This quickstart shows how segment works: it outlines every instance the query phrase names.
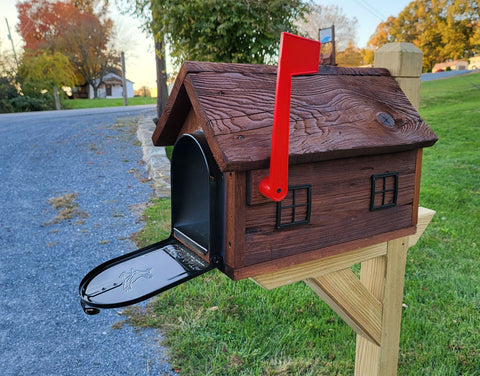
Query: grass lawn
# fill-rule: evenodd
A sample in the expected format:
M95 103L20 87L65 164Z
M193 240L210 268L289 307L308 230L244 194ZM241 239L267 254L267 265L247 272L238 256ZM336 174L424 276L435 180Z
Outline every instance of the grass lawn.
M427 82L422 85L421 115L440 138L435 146L424 151L424 158L420 204L438 212L417 245L409 250L407 262L398 375L433 375L437 376L480 375L480 131L480 74L469 74L445 80ZM136 308L129 308L126 321L137 326L152 326L161 329L166 337L164 343L170 350L172 367L185 375L354 375L355 333L302 282L270 291L264 290L248 280L233 282L219 272L211 272L175 288L152 300L144 312ZM139 236L141 244L150 243L169 234L169 200L156 200L146 212L146 228Z
M110 107L124 106L124 98L98 98L96 99L68 99L64 100L62 104L65 109L83 109L87 108ZM130 106L137 105L156 104L156 98L148 97L135 97L131 98L128 98L128 105Z

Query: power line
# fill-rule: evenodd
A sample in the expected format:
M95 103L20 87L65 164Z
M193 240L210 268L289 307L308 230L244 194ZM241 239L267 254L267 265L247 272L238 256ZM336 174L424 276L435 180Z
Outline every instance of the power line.
M371 14L377 18L381 21L385 21L387 18L383 13L364 0L354 0L357 4L365 9Z

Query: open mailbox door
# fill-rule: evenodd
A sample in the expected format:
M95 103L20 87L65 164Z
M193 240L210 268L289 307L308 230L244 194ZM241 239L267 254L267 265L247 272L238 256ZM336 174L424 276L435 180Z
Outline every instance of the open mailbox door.
M92 270L84 277L79 286L82 307L87 314L97 314L100 308L115 308L137 303L169 289L222 265L224 234L224 187L223 176L212 158L201 133L183 135L176 143L173 151L171 168L172 188L172 225L171 234L168 239L148 246L105 262Z
M111 260L100 265L87 274L81 282L79 289L83 310L88 314L95 314L99 312L99 308L112 308L126 306L140 302L217 267L217 265L209 263L190 250L174 238L168 239Z

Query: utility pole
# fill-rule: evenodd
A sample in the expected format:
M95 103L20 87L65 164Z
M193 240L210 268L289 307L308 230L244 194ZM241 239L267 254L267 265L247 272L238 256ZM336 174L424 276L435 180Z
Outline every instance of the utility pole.
M10 39L14 56L16 62L17 68L17 72L19 66L17 57L16 52L14 46L13 39L11 35L9 24L7 19L5 16L5 21L7 26L8 34L8 39Z
M126 85L126 74L125 69L126 71L125 64L125 55L123 51L121 53L122 74L122 76L123 94L124 102L124 106L128 106L127 86Z

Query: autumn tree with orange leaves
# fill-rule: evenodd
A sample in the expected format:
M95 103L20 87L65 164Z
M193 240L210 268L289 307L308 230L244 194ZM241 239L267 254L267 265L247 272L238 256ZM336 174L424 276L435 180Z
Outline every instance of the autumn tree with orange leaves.
M435 64L450 59L466 59L480 53L480 5L478 0L413 0L395 17L389 17L386 22L379 24L369 43L369 47L374 50L389 42L411 42L424 52L423 71L430 71Z
M110 48L113 28L113 21L106 16L107 4L98 0L73 0L69 1L28 0L17 4L19 15L19 23L17 27L19 33L25 41L25 50L32 55L46 52L63 54L68 58L76 73L79 84L88 83L94 88L94 97L97 97L98 89L104 76L109 68L118 66L120 61L119 53Z

